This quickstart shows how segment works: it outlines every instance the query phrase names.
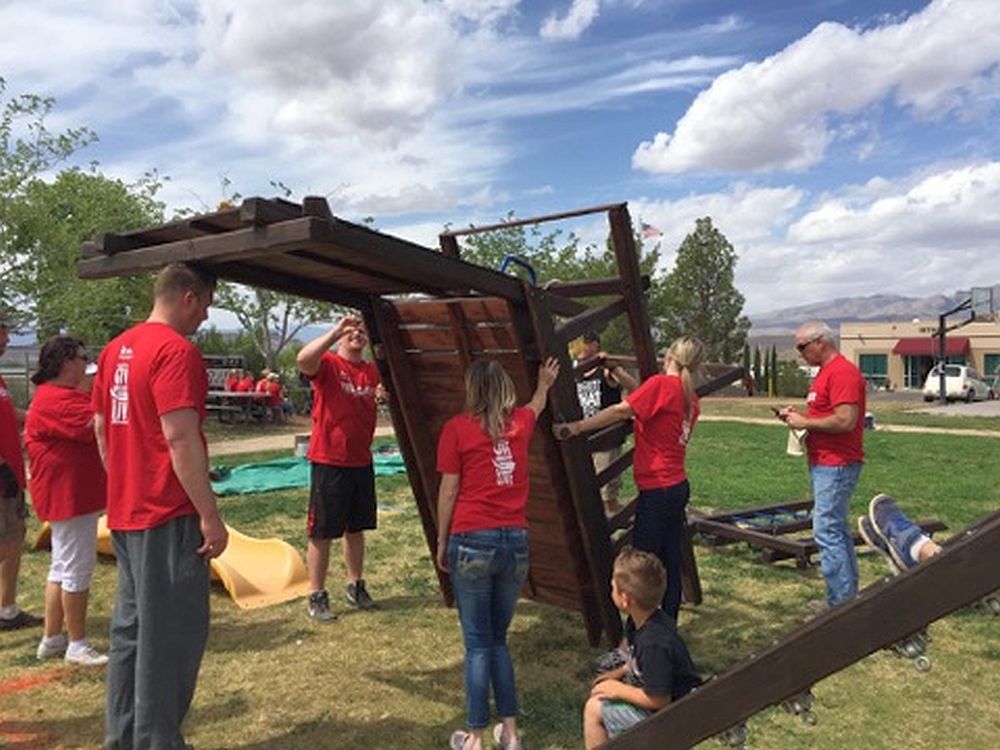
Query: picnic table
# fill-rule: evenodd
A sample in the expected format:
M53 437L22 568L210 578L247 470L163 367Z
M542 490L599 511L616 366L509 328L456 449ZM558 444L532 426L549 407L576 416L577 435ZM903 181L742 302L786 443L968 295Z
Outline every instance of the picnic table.
M261 420L265 416L269 394L260 392L238 392L222 390L211 390L207 392L206 405L206 411L215 412L220 422L235 421L249 422L251 420Z

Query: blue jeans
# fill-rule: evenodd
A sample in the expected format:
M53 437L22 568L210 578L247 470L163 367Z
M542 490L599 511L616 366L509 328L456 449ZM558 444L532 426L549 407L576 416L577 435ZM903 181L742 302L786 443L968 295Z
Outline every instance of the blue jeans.
M662 602L662 608L671 618L677 619L682 595L682 558L686 519L686 508L690 495L690 484L686 481L664 488L639 491L633 530L633 546L637 549L654 554L664 563L667 577L667 585Z
M848 519L850 501L862 469L861 462L840 466L810 466L810 476L814 501L813 522L813 532L821 557L820 565L827 589L827 600L831 607L854 598L857 593L859 576L853 536L849 528Z
M528 552L527 531L522 528L502 528L453 534L448 541L448 559L451 582L458 611L466 654L464 669L468 728L474 729L485 728L489 723L489 689L492 682L497 712L500 717L515 717L518 710L513 666L506 641L507 630L514 614L515 607L528 572Z

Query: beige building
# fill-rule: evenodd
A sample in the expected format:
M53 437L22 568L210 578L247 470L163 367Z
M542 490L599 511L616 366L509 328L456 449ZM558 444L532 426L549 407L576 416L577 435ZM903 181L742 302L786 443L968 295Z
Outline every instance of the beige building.
M922 388L926 375L937 359L939 342L933 335L937 331L938 321L925 320L912 322L842 323L840 329L840 348L845 357L857 365L874 387L889 387L915 390ZM949 332L946 336L947 360L953 363L965 364L978 370L989 384L1000 375L1000 315L992 321L974 322ZM951 324L959 321L950 319Z

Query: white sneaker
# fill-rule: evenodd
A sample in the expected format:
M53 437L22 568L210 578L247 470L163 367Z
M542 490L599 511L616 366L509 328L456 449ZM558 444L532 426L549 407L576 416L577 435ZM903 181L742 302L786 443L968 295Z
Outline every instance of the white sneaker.
M103 666L107 664L109 659L107 655L99 652L89 645L77 651L72 651L67 650L65 657L67 663L83 666Z
M39 643L36 654L39 661L47 660L63 656L68 646L68 642L65 635L54 644L50 645L45 643L44 639Z

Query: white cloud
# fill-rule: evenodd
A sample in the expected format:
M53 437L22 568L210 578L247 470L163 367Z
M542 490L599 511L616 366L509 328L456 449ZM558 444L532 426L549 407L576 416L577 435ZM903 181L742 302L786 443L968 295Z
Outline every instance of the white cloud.
M559 40L569 40L578 38L593 22L598 15L600 8L600 0L572 0L572 3L565 16L561 18L554 13L548 16L543 22L540 29L540 34L544 39Z
M994 0L935 0L923 10L902 21L860 32L836 23L822 23L808 35L761 62L752 62L723 74L698 96L670 134L662 131L638 146L632 158L634 168L652 172L678 172L695 169L749 171L776 169L802 170L819 162L836 134L831 118L855 116L874 103L889 98L917 116L940 115L957 109L971 96L981 98L984 82L996 88L994 69L1000 60L1000 17Z

